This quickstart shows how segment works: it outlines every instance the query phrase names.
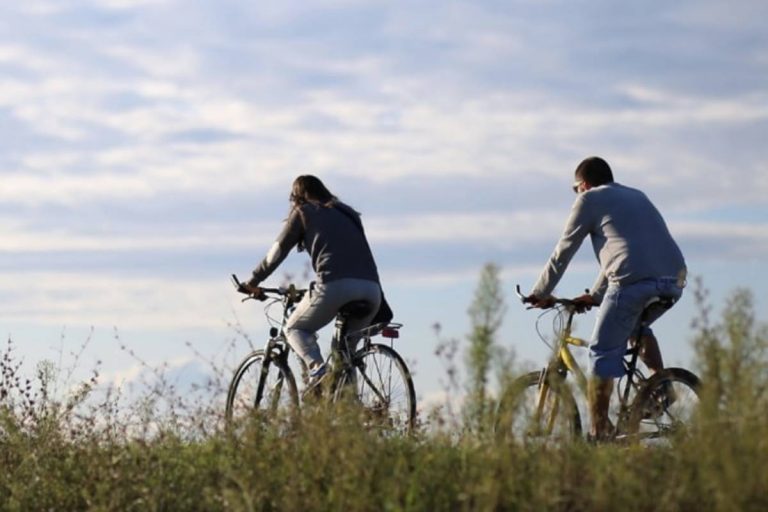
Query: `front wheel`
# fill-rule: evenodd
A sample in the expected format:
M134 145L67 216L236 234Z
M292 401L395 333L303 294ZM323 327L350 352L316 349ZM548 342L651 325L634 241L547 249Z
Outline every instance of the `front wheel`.
M257 411L261 412L270 417L274 417L294 411L298 407L299 401L297 387L293 375L285 360L278 357L266 357L265 350L256 350L247 356L236 370L229 388L226 405L226 418L228 422L246 417Z
M580 414L574 398L563 377L544 370L531 372L516 379L508 386L499 403L495 425L496 432L500 437L521 442L569 441L581 436L581 423Z
M641 439L655 439L670 438L677 435L685 435L686 431L692 426L699 404L700 379L690 371L680 368L666 368L651 376L640 390L632 404L628 432L631 436Z
M398 353L388 346L380 344L372 344L358 351L353 358L354 371L338 381L334 398L338 399L347 395L350 390L355 389L355 399L362 407L365 421L368 426L390 432L409 433L414 429L416 418L416 402L414 386L407 366Z

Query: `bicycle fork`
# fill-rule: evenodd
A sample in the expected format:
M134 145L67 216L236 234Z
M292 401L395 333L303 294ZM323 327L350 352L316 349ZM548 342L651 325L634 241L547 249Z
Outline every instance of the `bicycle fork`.
M544 428L544 432L548 435L553 431L558 414L560 405L560 397L558 393L551 393L552 379L558 379L557 384L564 383L566 372L564 368L560 367L553 368L551 365L545 368L541 371L537 388L538 390L534 420L537 429ZM548 412L548 416L544 417L547 403L551 395L551 408Z
M270 366L273 359L282 359L287 360L287 353L281 350L271 341L267 346L264 356L264 360L261 366L261 370L254 399L254 409L257 408L263 397L268 377ZM282 388L284 379L283 373L279 372L275 383L272 389L270 390L272 403L270 403L270 410L276 408Z

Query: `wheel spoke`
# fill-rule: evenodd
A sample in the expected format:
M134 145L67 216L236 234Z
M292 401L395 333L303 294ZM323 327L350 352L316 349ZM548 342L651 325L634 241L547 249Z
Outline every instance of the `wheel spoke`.
M665 438L670 440L679 435L683 435L692 426L699 403L698 391L699 385L698 378L686 370L675 368L669 368L662 371L650 378L632 406L634 422L630 427L630 433L636 432L638 437L642 439L658 439Z
M496 423L496 430L500 436L524 442L548 442L572 439L580 435L581 429L580 416L574 400L564 383L553 385L546 382L540 382L540 372L534 372L520 378L511 385L500 402Z
M357 396L371 424L381 428L392 429L396 431L407 432L412 428L415 418L415 399L412 382L405 365L396 353L389 348L381 345L373 345L355 355L355 365L359 374L357 378Z
M236 372L230 387L227 400L227 419L231 421L250 416L255 410L274 417L298 407L298 395L295 382L289 368L281 361L274 359L265 361L264 351L256 351L245 359Z

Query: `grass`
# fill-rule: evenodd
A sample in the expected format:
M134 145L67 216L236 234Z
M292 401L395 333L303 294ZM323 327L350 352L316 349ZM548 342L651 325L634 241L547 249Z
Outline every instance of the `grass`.
M97 397L96 376L58 399L51 391L52 369L43 364L32 379L21 377L9 348L0 363L0 510L394 510L558 510L654 510L768 510L768 350L768 330L755 322L750 293L738 290L730 299L721 318L713 322L704 306L694 326L694 342L698 355L695 369L706 384L697 429L671 447L591 446L580 442L556 446L516 444L496 439L485 429L449 422L407 438L382 436L362 429L355 410L323 407L304 411L299 419L268 422L254 417L233 431L224 428L218 403L189 405L163 395L167 407L158 407L156 394L125 407L117 393Z

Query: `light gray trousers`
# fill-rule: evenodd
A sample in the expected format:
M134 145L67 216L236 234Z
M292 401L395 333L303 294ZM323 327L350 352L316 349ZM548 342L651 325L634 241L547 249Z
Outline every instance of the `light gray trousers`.
M369 315L363 318L349 318L346 331L350 332L367 327L379 308L381 297L381 290L379 284L373 281L349 278L345 278L325 283L314 283L287 320L285 327L286 340L308 366L312 367L323 362L322 354L317 341L316 331L330 323L344 305L352 301L364 300L372 305Z

